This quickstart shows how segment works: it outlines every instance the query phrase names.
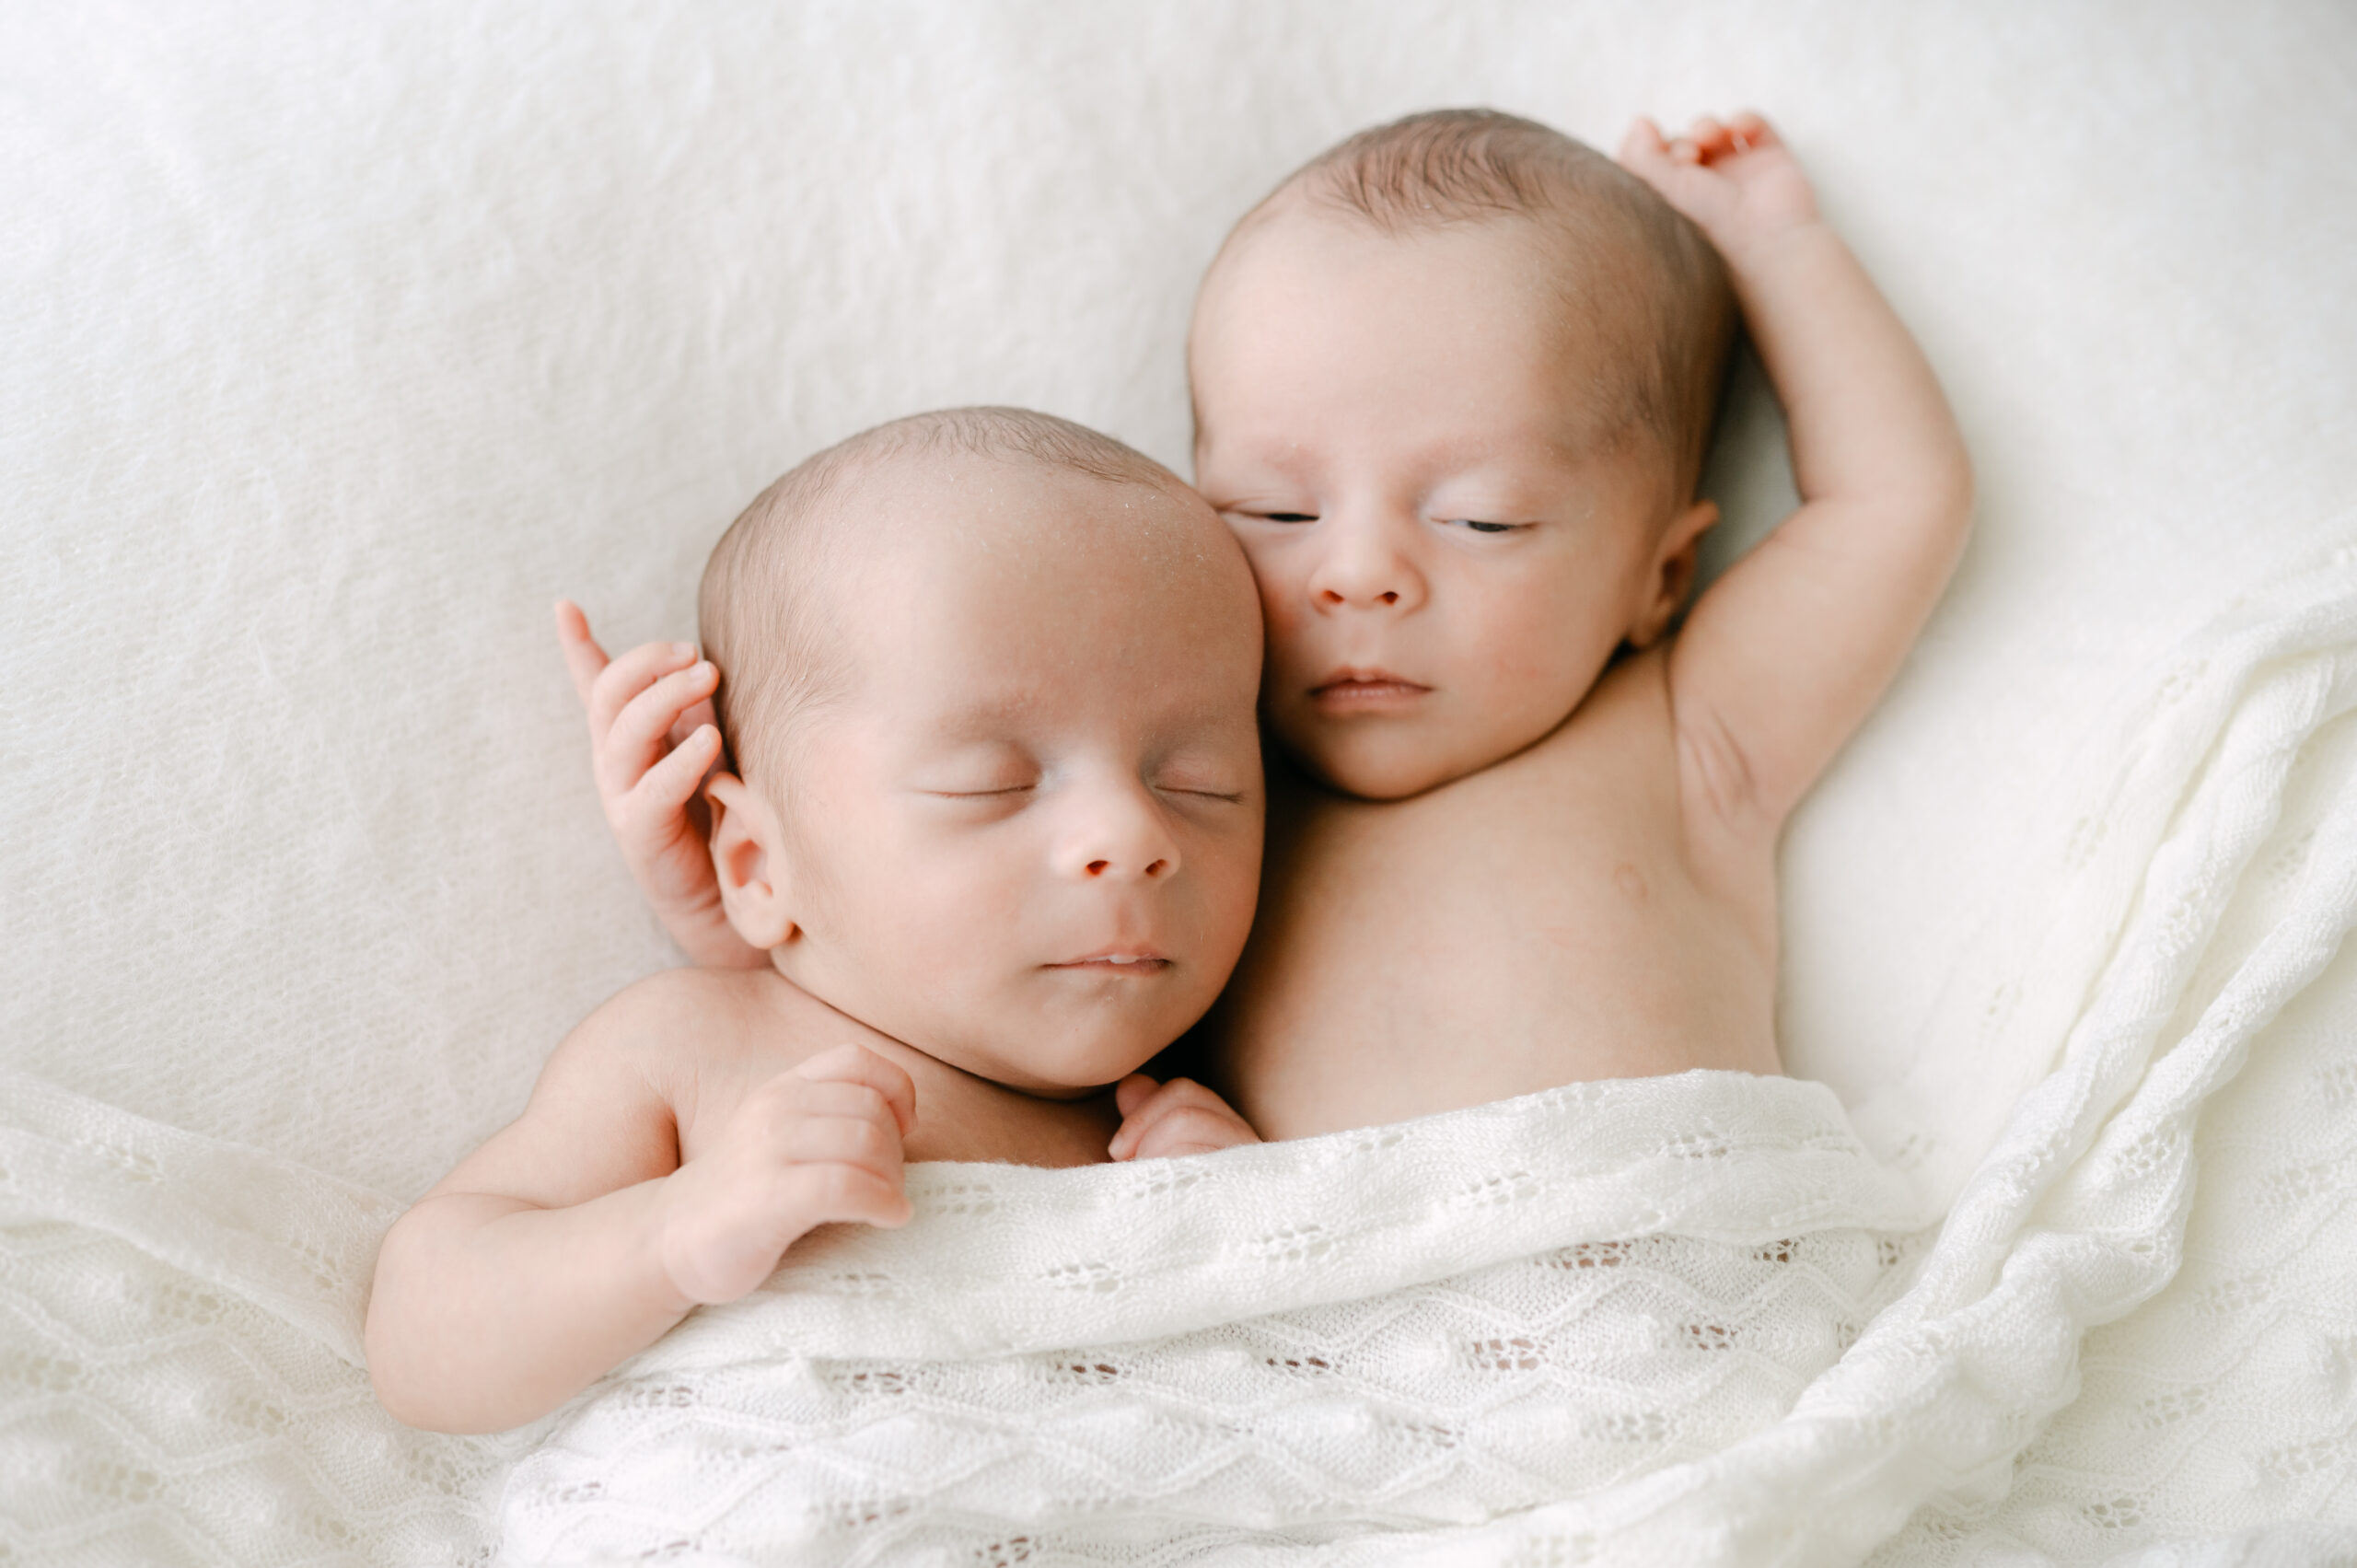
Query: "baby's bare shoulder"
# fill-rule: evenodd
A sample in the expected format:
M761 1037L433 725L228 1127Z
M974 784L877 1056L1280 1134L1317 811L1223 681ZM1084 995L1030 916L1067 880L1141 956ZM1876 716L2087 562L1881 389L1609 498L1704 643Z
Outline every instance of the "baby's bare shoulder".
M895 1060L913 1053L769 970L680 969L653 974L626 988L594 1013L563 1049L580 1052L579 1071L637 1086L669 1106L689 1143L697 1125L722 1122L745 1095L772 1076L845 1043L860 1044Z
M675 1107L714 1059L734 1059L757 1031L760 975L728 970L661 970L616 992L579 1023L550 1057L541 1078L631 1086Z

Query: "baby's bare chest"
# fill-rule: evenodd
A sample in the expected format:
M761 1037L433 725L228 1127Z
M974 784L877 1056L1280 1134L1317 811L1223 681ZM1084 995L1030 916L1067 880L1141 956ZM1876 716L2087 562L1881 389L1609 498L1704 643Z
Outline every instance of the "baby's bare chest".
M1260 919L1214 1028L1224 1086L1263 1136L1290 1136L1401 1119L1585 1079L1718 1067L1775 1072L1772 1017L1775 945L1772 845L1695 844L1679 803L1675 747L1666 720L1627 703L1618 710L1584 715L1533 750L1411 801L1374 804L1305 793L1275 812Z

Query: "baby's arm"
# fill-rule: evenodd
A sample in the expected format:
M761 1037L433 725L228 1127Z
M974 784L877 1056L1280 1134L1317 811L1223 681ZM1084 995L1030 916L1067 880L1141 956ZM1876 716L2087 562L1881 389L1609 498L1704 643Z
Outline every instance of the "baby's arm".
M687 644L646 644L610 661L592 635L583 611L568 600L555 607L560 644L591 731L593 772L605 814L635 880L666 929L694 963L719 968L764 968L768 956L744 942L727 923L709 855L700 789L723 750L710 702L717 684L716 670Z
M711 980L683 970L639 982L592 1015L551 1056L523 1115L457 1167L390 1229L379 1251L365 1329L367 1363L379 1400L409 1424L458 1433L507 1429L544 1413L664 1333L695 1305L740 1297L770 1274L785 1247L817 1225L842 1220L898 1226L910 1214L901 1185L901 1141L914 1121L914 1087L900 1067L855 1045L825 1052L770 1079L744 1098L714 1145L681 1166L673 1104L692 1087L691 1040L733 1022L697 992Z
M1920 350L1847 248L1818 216L1812 190L1787 149L1758 115L1738 115L1728 126L1705 119L1673 145L1645 120L1631 129L1620 159L1705 231L1728 263L1748 329L1787 414L1802 506L1699 600L1669 656L1681 758L1714 807L1770 828L1779 825L1880 697L1938 599L1968 535L1972 499L1968 461L1948 407Z

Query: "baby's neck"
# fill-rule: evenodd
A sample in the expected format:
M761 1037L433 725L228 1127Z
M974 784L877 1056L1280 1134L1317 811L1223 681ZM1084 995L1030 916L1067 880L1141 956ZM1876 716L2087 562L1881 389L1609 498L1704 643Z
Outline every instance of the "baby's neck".
M916 1086L917 1121L903 1145L908 1161L974 1161L1058 1167L1101 1163L1120 1118L1109 1089L1095 1090L1069 1099L1052 1099L1006 1086L961 1069L899 1039L884 1034L811 993L774 969L749 974L778 1027L770 1032L808 1056L851 1040L892 1061L909 1074Z

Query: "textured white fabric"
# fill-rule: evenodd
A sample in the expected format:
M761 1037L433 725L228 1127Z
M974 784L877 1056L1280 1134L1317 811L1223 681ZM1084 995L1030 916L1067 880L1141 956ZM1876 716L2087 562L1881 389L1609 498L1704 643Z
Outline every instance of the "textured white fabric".
M58 1562L148 1552L227 1562L289 1562L331 1547L410 1562L493 1548L503 1561L1155 1562L1213 1551L1224 1561L1794 1563L1942 1561L2321 1562L2356 1547L2357 1318L2348 1296L2357 1272L2357 949L2341 950L2357 913L2357 546L2194 638L2116 726L2069 798L2108 826L2056 888L2048 949L2107 955L2068 1028L2061 1068L2028 1095L1932 1239L1924 1189L1868 1154L1822 1086L1713 1074L1576 1086L1402 1125L1187 1160L1062 1172L962 1165L918 1167L910 1227L830 1232L748 1301L699 1314L554 1420L495 1441L401 1434L368 1401L354 1341L368 1253L398 1202L19 1077L0 1132L0 1301L13 1409L0 1437L11 1532Z
M1414 1123L1084 1175L946 1166L917 1179L911 1226L829 1237L745 1302L696 1315L563 1423L508 1482L502 1548L517 1563L631 1557L668 1539L693 1542L693 1561L945 1562L1020 1534L1043 1556L1114 1559L1476 1522L1713 1453L1777 1420L1898 1290L1926 1227L1921 1197L1868 1156L1821 1085L1695 1072L1675 1078L1576 1086Z
M699 1316L563 1425L511 1481L507 1539L519 1562L624 1559L677 1539L691 1562L954 1560L1021 1534L1038 1561L1145 1561L1195 1548L1328 1544L1334 1561L1396 1558L1411 1527L1518 1517L1446 1542L1447 1560L1807 1563L1854 1559L1923 1509L1922 1532L1954 1529L2069 1398L2082 1331L2120 1317L2177 1274L2203 1103L2332 960L2357 913L2357 547L2320 573L2204 636L2115 733L2123 771L2085 781L2107 844L2087 848L2045 941L2112 949L2071 1028L2063 1066L2032 1092L1965 1188L1911 1287L1883 1307L1916 1220L1816 1086L1714 1074L1582 1086L1392 1129L1082 1176L945 1169L920 1189L921 1224L845 1235L780 1272L774 1295ZM2223 1365L2257 1377L2251 1345L2293 1304L2340 1348L2287 1383L2318 1427L2303 1434L2282 1405L2233 1417L2293 1517L2317 1513L2351 1478L2348 1302L2287 1303L2292 1273L2357 1281L2357 1237L2302 1233L2346 1206L2357 1037L2326 1033L2299 1074L2317 1110L2267 1118L2258 1132L2288 1134L2239 1196L2246 1270L2121 1336L2146 1348L2108 1416L2165 1432L2210 1411ZM2095 1535L2249 1502L2192 1475L2141 1473L2167 1445L2091 1441L2060 1428L2044 1441L2043 1474L2075 1448L2130 1469L2141 1485L2095 1501Z
M2276 567L2350 539L2356 480L2357 14L2332 0L2028 6L1500 2L1066 7L1045 1L674 8L628 1L294 10L227 1L16 8L0 63L0 1562L445 1562L483 1543L487 1485L514 1446L403 1434L371 1406L352 1357L373 1225L514 1112L549 1045L596 1001L666 958L602 833L545 616L556 593L581 596L614 640L685 633L701 554L758 484L827 439L911 408L976 400L1030 403L1103 425L1185 467L1178 343L1194 275L1228 220L1290 165L1357 125L1437 102L1496 102L1608 144L1627 117L1756 102L1775 114L1952 391L1981 477L1981 528L1955 589L1895 691L1796 819L1786 847L1782 1038L1794 1068L1836 1090L1865 1141L1930 1194L1966 1191L2019 1098L2092 1016L2192 744L2160 722L2116 722L2158 657ZM2337 1067L2357 1028L2345 958L2265 1029L2194 1129L2184 1266L2149 1263L2150 1302L2088 1336L2083 1379L1960 1489L1930 1481L1891 1560L2092 1561L2178 1537L2217 1538L2182 1561L2294 1561L2326 1538L2264 1526L2351 1519L2351 1123ZM1757 380L1741 387L1713 475L1740 546L1790 493ZM2319 831L2269 840L2183 996L2211 997L2287 885L2262 877ZM2337 744L2326 730L2292 774L2285 819L2324 820ZM2061 1377L2061 1348L2023 1329L2023 1377ZM1527 1544L1531 1562L1574 1558L1577 1522ZM1987 1206L1986 1256L2036 1258Z

